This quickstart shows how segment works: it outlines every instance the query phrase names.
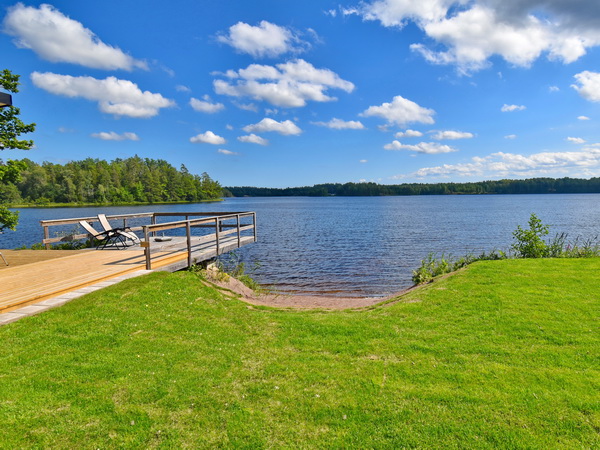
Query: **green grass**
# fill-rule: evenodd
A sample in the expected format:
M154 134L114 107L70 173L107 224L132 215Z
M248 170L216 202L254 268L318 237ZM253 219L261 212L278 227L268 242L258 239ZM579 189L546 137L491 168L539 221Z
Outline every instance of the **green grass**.
M195 273L157 273L127 281L86 296L57 309L0 328L0 448L38 447L66 448L331 447L388 448L598 448L600 427L599 288L600 259L546 259L479 262L452 276L410 293L395 304L363 311L288 311L251 307L202 285Z

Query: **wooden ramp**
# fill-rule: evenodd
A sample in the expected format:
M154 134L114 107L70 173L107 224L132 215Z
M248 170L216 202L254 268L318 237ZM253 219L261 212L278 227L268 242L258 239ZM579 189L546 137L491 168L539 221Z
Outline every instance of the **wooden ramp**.
M20 265L4 267L0 272L0 312L6 312L113 278L139 270L145 269L145 259L143 250L120 251L114 250L101 251L93 250L78 252L72 255ZM186 253L176 252L161 252L153 255L154 265L157 271L187 258ZM10 265L11 257L9 252L3 251Z

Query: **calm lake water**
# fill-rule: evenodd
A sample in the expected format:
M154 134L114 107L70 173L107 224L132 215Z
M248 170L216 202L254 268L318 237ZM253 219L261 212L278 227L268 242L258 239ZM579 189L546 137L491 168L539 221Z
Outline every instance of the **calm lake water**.
M600 235L600 194L551 195L367 197L331 197L235 198L216 203L87 208L22 208L18 230L0 235L0 248L12 248L41 241L43 233L38 220L94 216L99 213L116 214L157 211L257 211L258 242L239 250L239 256L250 268L257 261L260 265L254 272L254 277L261 283L274 285L279 291L347 296L381 296L395 292L411 285L411 272L430 251L460 256L466 253L509 248L516 225L526 226L530 213L536 213L544 223L551 226L551 235L566 231L572 239L578 236L588 238Z

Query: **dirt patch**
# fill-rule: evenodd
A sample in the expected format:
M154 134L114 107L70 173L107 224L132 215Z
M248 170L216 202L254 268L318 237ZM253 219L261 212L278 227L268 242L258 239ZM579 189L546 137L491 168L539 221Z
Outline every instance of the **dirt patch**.
M386 302L408 292L414 288L410 288L387 297L369 297L365 298L355 297L343 297L327 296L257 293L238 280L234 278L215 271L207 270L207 276L208 280L220 288L231 292L239 296L241 300L253 305L275 307L279 308L310 309L340 310L347 309L358 309L367 308L380 303Z

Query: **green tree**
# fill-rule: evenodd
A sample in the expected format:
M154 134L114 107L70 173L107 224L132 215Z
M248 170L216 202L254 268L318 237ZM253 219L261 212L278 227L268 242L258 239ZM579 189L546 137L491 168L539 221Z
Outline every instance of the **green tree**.
M7 186L12 186L20 180L22 170L26 169L26 164L21 161L15 161L9 160L6 164L0 160L0 185ZM4 205L0 204L0 233L5 229L9 229L14 230L18 222L18 211L12 212Z
M22 134L33 132L35 129L35 123L26 124L19 119L20 109L13 106L9 106L0 109L0 150L5 149L17 149L28 150L32 148L34 144L32 140L19 140L18 137ZM0 74L0 87L11 93L17 93L19 84L19 75L11 74L13 73L5 68Z
M0 108L0 150L7 149L19 149L28 150L33 147L33 141L29 140L19 140L18 137L22 134L33 132L35 129L35 124L26 124L19 119L20 109L13 106ZM12 212L4 205L0 204L0 232L7 228L13 230L15 229L18 222L18 212ZM11 74L13 73L5 68L0 74L0 88L12 93L17 93L19 84L19 75ZM19 167L9 161L9 165L3 165L0 160L0 183L4 184L9 183L17 183L19 176Z

